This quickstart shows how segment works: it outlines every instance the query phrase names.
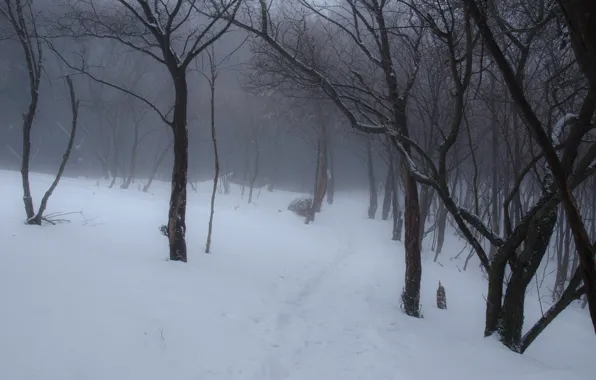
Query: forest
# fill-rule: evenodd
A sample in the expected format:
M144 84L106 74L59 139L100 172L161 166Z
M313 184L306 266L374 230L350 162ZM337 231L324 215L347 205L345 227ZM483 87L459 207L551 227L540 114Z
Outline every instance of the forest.
M262 193L289 191L306 194L288 206L311 227L332 206L337 193L366 191L368 203L362 214L393 225L386 239L403 242L405 271L399 302L405 316L423 318L420 302L423 266L453 259L443 253L446 236L453 233L462 243L460 271L478 270L486 279L484 337L495 336L508 349L522 355L562 312L576 304L589 315L596 334L596 125L596 1L587 0L0 0L0 169L19 171L22 188L22 217L29 229L47 225L49 231L68 217L46 211L64 177L90 177L107 182L109 187L151 194L154 180L171 182L167 214L152 233L167 239L170 261L191 262L186 236L197 232L187 221L187 197L205 181L212 181L211 198L200 200L210 207L209 233L204 251L209 252L218 198L229 193L231 185L240 186L243 203L256 204ZM533 288L545 301L540 319L525 319L526 295ZM39 199L32 195L30 177L34 172L49 174L54 180ZM430 262L422 259L425 245L433 252Z

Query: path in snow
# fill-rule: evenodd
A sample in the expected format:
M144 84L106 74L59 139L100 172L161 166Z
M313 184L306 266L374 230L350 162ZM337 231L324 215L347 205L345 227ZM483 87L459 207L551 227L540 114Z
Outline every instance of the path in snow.
M388 263L397 264L398 254L388 261L384 251L378 249L378 242L374 241L376 234L371 238L363 240L361 226L348 223L342 234L346 244L337 253L333 261L311 278L304 282L302 290L285 302L287 306L273 317L269 348L269 353L263 361L259 370L252 378L256 380L276 380L325 379L391 379L394 373L404 377L404 370L398 367L399 363L390 356L399 347L389 347L388 341L382 337L386 332L376 327L378 320L371 312L381 315L389 310L398 313L396 300L393 309L381 303L382 281L391 277L395 270ZM333 363L343 363L341 373ZM393 243L396 247L402 243Z
M326 207L309 226L284 209L295 194L264 192L256 205L246 205L235 195L218 197L212 255L202 254L208 213L207 194L189 194L189 264L166 262L167 241L156 231L167 213L168 184L156 183L155 195L105 188L90 180L65 178L50 202L50 211L83 210L97 225L74 220L71 224L40 228L22 225L21 191L18 172L0 172L0 186L5 192L0 202L4 218L0 219L0 301L0 379L87 380L159 380L167 378L178 380L433 380L501 380L507 378L523 380L580 380L593 378L594 341L585 311L569 309L558 318L523 357L512 353L499 343L482 337L486 283L474 269L461 274L448 259L461 250L461 242L448 235L442 258L445 268L432 263L432 252L424 256L421 296L424 319L407 318L398 308L404 277L403 243L390 241L391 221L366 220L366 196L338 194L335 205ZM447 287L448 311L435 308L435 291L439 280ZM540 316L535 297L528 296L527 320L530 324ZM46 188L52 178L34 175L35 191Z

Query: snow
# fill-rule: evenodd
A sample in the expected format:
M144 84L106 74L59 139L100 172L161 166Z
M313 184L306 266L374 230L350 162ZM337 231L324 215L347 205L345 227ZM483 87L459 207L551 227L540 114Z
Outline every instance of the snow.
M209 210L210 183L199 183L199 193L189 192L187 219L189 264L167 261L167 240L157 231L167 215L168 183L154 182L153 194L133 190L110 189L93 179L64 178L49 201L48 212L83 212L69 215L71 223L42 227L24 226L19 173L0 171L0 211L0 301L0 379L86 380L221 379L343 379L463 380L468 379L577 380L594 378L596 347L587 312L575 307L563 313L523 356L510 352L494 339L482 338L486 284L475 264L461 274L452 258L462 247L454 236L447 237L440 265L432 263L433 252L425 252L422 285L423 319L408 318L399 309L399 296L404 282L403 244L391 241L391 223L366 219L366 194L339 193L333 206L326 205L313 224L308 225L285 209L296 194L262 191L254 206L240 200L238 188L232 186L232 194L218 196L211 256L203 253ZM36 174L32 176L33 198L38 200L53 178ZM446 287L448 310L436 309L435 293L439 280ZM527 325L538 318L540 312L536 296L528 295Z
M564 131L564 127L571 121L578 118L578 115L572 113L568 113L564 115L564 116L557 120L553 127L552 132L551 138L553 142L558 143L560 143L560 139Z

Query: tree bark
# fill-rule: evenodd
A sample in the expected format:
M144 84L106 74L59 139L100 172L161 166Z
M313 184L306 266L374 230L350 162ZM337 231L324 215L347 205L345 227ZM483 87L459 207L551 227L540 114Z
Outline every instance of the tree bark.
M493 166L492 175L491 204L491 219L492 229L494 233L499 234L499 229L500 223L498 201L499 197L498 168L499 157L498 156L499 148L497 123L493 123L491 127L492 151L492 168ZM496 252L497 247L492 243L489 252L489 262Z
M29 222L35 215L32 197L30 189L29 172L31 144L31 130L37 106L37 93L34 99L32 98L28 113L24 115L23 128L23 149L21 165L21 172L23 191L23 198L27 219Z
M366 138L367 164L367 172L369 188L369 196L368 219L374 219L375 217L378 206L378 201L376 181L374 173L374 165L372 153L372 146L370 138Z
M393 191L392 177L393 165L391 158L390 158L385 182L382 209L382 220L388 220L389 215L391 208L392 199Z
M498 330L501 340L507 347L516 352L520 352L524 317L524 306L526 290L539 267L546 252L556 224L557 212L539 212L531 222L524 243L522 251L516 258L502 304L498 325Z
M420 302L421 264L420 224L420 210L417 185L415 179L408 169L404 159L402 167L405 195L405 234L404 243L406 254L406 263L405 286L401 297L405 313L410 316L421 318L419 300ZM389 40L389 31L386 26L383 10L378 8L375 15L379 28L379 33L381 61L388 92L388 99L392 108L395 127L404 138L410 138L409 133L406 114L408 92L400 96L397 79L392 60L391 46ZM397 141L395 136L390 137L393 146L397 146ZM407 154L411 153L410 146L406 145L405 150Z
M317 147L317 162L315 174L315 183L313 195L313 202L305 222L307 224L314 221L315 213L320 212L327 189L327 154L326 135L325 126L322 126L319 135Z
M420 214L417 184L415 180L404 166L403 171L405 194L405 236L404 241L406 257L406 263L405 286L402 296L402 300L406 314L415 317L421 317L419 302L420 302L420 289L422 269L421 264L420 225Z
M403 225L402 211L400 206L399 197L399 188L398 183L400 176L399 170L400 172L399 166L396 160L397 158L392 148L391 152L391 156L392 176L391 180L393 189L392 195L393 219L392 240L397 241L401 241Z
M187 262L187 248L185 239L186 225L185 221L186 213L187 191L188 157L188 143L187 110L188 92L186 78L186 73L179 69L171 70L175 88L175 94L174 115L172 124L171 124L174 137L174 163L172 175L172 187L170 201L170 207L168 215L168 234L170 253L170 260L177 261Z

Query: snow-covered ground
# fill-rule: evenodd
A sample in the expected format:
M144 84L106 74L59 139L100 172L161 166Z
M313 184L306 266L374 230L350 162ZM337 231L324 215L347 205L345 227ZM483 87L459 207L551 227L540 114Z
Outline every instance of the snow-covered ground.
M596 343L586 312L575 307L562 314L523 356L512 353L493 339L482 338L486 285L475 264L461 274L449 259L461 250L461 243L451 236L442 257L444 266L432 263L432 252L424 253L422 295L424 319L407 318L398 308L404 273L403 244L389 240L391 223L365 219L366 196L339 194L335 205L326 208L309 227L285 208L295 194L263 191L253 206L241 201L238 189L217 198L212 255L204 254L210 184L200 184L198 193L189 192L187 229L189 264L167 261L167 240L157 231L167 215L168 184L156 182L150 195L134 190L109 189L95 180L64 178L50 201L48 212L83 212L66 216L71 223L40 227L25 226L19 173L0 170L0 379L85 380L155 379L192 380L198 379L311 380L322 379L477 380L481 379L550 380L593 379L596 372ZM32 181L36 206L52 178L33 174ZM437 310L434 295L439 281L446 286L449 310ZM540 314L537 298L529 296L526 323L531 324Z

